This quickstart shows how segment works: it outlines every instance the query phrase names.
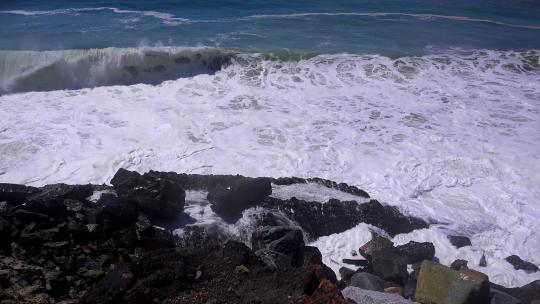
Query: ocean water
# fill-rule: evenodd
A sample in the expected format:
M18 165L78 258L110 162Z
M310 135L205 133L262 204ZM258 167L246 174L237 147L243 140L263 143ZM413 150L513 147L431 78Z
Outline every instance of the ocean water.
M394 237L396 244L416 239L434 242L437 256L446 264L460 257L471 261L469 265L489 274L492 281L508 286L519 286L540 278L540 273L530 274L514 270L503 258L514 253L540 266L540 117L540 3L536 1L49 1L0 1L0 181L30 184L107 182L119 167L143 172L151 169L195 173L228 173L255 176L318 176L357 185L379 200L399 207L402 211L437 223L428 229ZM330 267L339 268L341 257L368 239L370 226L363 224L344 233L315 240ZM470 235L474 246L455 250L448 242L446 234ZM318 195L321 202L333 194L308 188L311 197ZM489 267L475 266L484 253ZM279 189L279 196L298 191ZM207 208L194 203L188 210ZM205 201L199 193L195 202Z

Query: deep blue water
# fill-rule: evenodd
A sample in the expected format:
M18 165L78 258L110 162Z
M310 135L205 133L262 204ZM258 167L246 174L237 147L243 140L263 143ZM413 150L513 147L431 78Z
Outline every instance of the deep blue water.
M293 49L321 53L371 53L390 55L419 55L450 49L540 49L540 1L501 1L424 0L308 1L289 0L285 1L252 0L248 1L173 1L167 0L145 1L0 1L0 50L45 50L149 46L207 46L259 50Z

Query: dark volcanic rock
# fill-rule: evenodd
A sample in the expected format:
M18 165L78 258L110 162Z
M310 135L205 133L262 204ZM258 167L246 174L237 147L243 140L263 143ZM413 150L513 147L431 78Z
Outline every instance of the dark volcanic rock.
M478 265L481 267L486 267L487 265L487 261L485 255L483 254L480 260Z
M12 205L17 205L21 204L25 202L27 197L40 191L38 188L21 185L15 184L0 183L0 202L5 201Z
M111 183L121 200L134 205L136 209L148 214L152 219L165 220L172 220L177 218L183 210L185 199L185 192L181 186L174 180L154 176L148 173L143 175L123 169L119 169L111 181Z
M0 215L0 254L6 255L10 255L11 253L11 235L12 227L11 223L2 217Z
M259 204L263 207L280 211L299 224L303 230L310 234L313 238L342 232L351 228L362 222L371 224L384 230L392 236L401 233L407 233L417 229L425 228L429 226L427 223L417 218L404 216L395 207L385 206L374 200L366 203L360 204L354 201L341 201L332 199L325 203L301 201L295 198L284 200L269 197Z
M448 235L447 237L451 243L452 244L457 248L459 248L467 246L471 246L472 244L469 238L464 236L460 236Z
M518 299L523 303L530 303L534 300L540 300L540 280L537 280L518 288L506 288L493 283L491 283L491 288L494 288L498 290L506 293Z
M83 201L87 198L92 195L93 189L91 184L79 185L69 185L61 183L59 184L53 184L47 185L39 189L40 191L28 197L29 201L41 202L56 201L62 201L65 199L70 199Z
M114 230L121 229L132 226L137 220L137 214L134 204L126 203L113 194L107 193L106 194L102 194L98 202L102 209L97 215L97 221L101 223L105 229Z
M398 253L395 249L391 248L387 248L380 251L374 252L371 257L372 263L373 273L386 281L390 281L403 286L407 280L409 275L407 269L407 262L405 258Z
M279 226L277 227L263 227L253 232L252 237L252 248L258 255L262 255L266 261L272 258L277 261L276 266L280 267L284 263L294 267L298 267L302 265L304 261L305 244L303 239L303 235L301 230L288 227ZM290 260L289 264L285 260Z
M84 296L82 300L83 303L92 304L118 303L122 301L123 294L128 288L133 278L132 274L126 266L122 265L118 265L114 270L109 273L95 284Z
M243 210L254 206L272 193L271 184L269 178L243 178L235 181L227 185L218 185L209 190L208 199L211 203L211 207L213 211L222 216L239 216Z
M468 268L468 261L460 259L458 259L451 263L450 268L452 268L454 270L458 271L463 268Z
M430 260L434 258L435 252L435 248L433 244L429 242L421 242L423 243L411 241L409 243L396 247L399 253L406 258L407 264L411 264L425 260Z
M490 304L522 304L522 302L518 299L514 297L507 293L501 291L491 287L490 292L491 300Z
M537 266L530 262L522 260L519 256L515 255L512 255L505 258L505 260L509 263L513 265L514 269L519 270L523 270L530 273L531 272L535 272L539 270L538 266Z
M343 259L342 261L343 263L352 265L359 266L363 267L368 266L369 262L367 260L355 259Z

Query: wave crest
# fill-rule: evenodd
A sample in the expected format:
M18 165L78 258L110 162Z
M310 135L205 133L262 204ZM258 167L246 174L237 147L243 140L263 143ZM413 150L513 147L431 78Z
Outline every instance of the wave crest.
M127 85L139 83L158 84L164 81L203 74L213 74L231 63L232 53L221 49L201 48L108 48L102 49L47 51L0 51L0 94L31 91L45 91L61 89L74 89L110 85Z

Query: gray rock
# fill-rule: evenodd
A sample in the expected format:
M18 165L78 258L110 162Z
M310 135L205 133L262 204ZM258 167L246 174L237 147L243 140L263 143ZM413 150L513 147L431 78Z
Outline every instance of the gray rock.
M354 274L351 279L349 285L350 286L361 288L366 290L370 290L384 292L384 281L380 278L372 274L363 272L359 272Z
M510 295L509 294L493 288L492 287L490 291L491 299L491 304L521 304L522 302L518 299Z
M342 290L343 297L354 300L358 304L412 304L415 303L402 297L396 294L388 293L366 290L356 287L349 286Z
M338 270L341 277L341 280L347 284L349 283L352 277L355 273L355 271L349 268L345 267L342 267Z

